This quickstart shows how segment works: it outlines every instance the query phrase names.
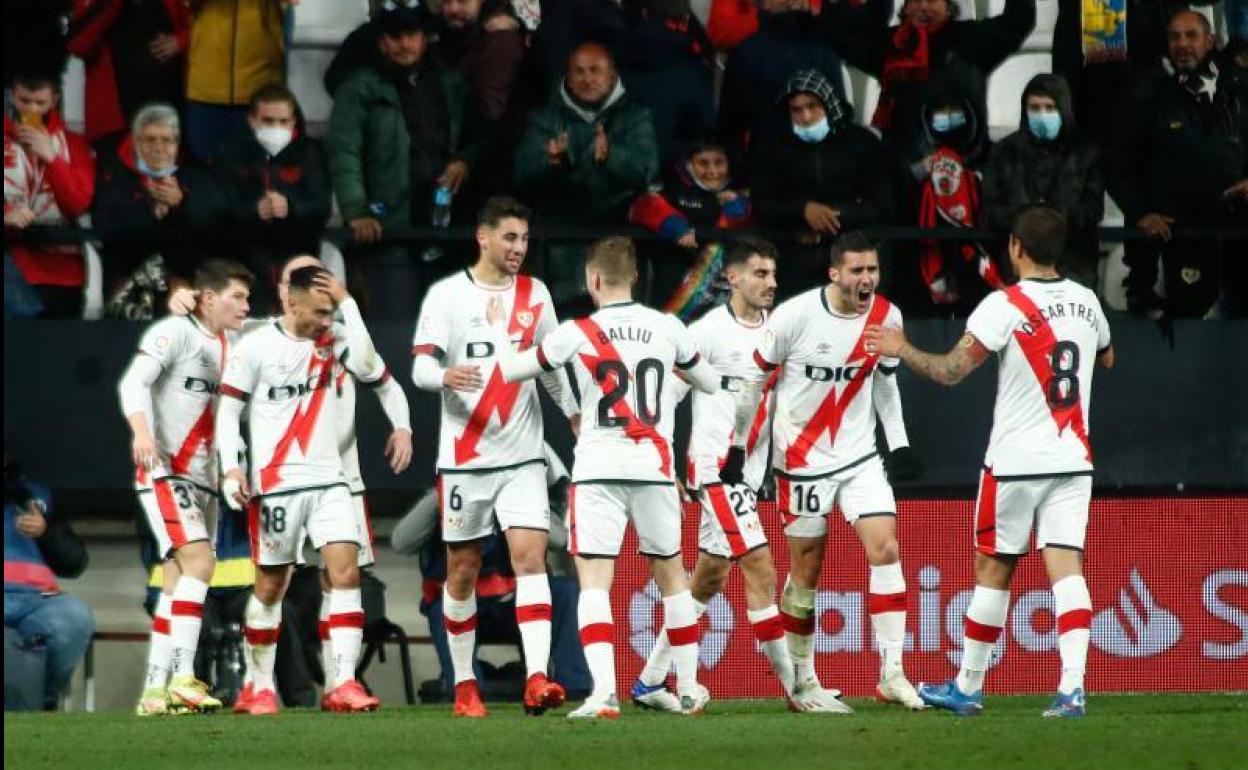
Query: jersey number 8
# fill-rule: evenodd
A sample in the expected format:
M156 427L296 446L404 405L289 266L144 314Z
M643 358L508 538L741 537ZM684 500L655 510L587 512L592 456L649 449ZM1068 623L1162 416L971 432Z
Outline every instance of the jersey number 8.
M1048 382L1046 397L1050 406L1056 408L1068 408L1075 405L1079 399L1079 381L1077 375L1081 353L1076 343L1072 341L1059 341L1054 346L1049 356L1052 376Z

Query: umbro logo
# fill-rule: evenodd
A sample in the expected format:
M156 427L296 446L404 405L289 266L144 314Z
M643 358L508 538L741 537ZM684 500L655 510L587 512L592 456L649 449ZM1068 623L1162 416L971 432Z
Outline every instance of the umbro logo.
M829 354L832 350L831 344L824 342L820 342L816 347L816 352L821 355Z

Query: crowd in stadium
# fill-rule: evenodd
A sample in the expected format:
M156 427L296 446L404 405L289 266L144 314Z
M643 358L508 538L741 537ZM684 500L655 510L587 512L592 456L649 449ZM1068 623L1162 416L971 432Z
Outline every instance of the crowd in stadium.
M1103 244L1097 236L1108 192L1130 226L1150 237L1126 243L1126 297L1133 312L1200 318L1213 311L1225 286L1224 314L1241 313L1242 260L1225 260L1244 246L1242 239L1191 237L1201 228L1242 224L1248 209L1248 84L1244 3L1225 2L1223 41L1206 16L1166 0L1131 5L1060 2L1051 42L1053 73L1035 76L1018 94L1021 125L1007 136L990 137L986 79L1033 34L1037 0L1007 0L997 15L977 19L974 5L945 0L876 1L720 0L692 5L686 0L513 0L456 0L435 4L373 1L372 19L345 38L323 78L334 105L327 125L306 126L297 97L284 86L293 1L68 0L6 4L5 132L6 316L79 317L88 276L81 243L22 237L27 227L89 221L99 248L106 316L140 318L161 314L164 288L187 281L196 262L217 254L240 256L261 279L260 310L271 300L274 267L292 253L318 253L328 222L345 226L346 271L370 318L411 321L423 289L464 262L461 244L391 239L403 228L467 224L485 197L508 191L537 210L536 226L646 227L658 237L646 247L645 300L689 318L713 296L721 230L754 228L783 236L782 298L820 277L826 245L842 230L897 225L944 230L939 239L895 241L886 254L886 291L911 315L963 313L1003 278L1005 225L1021 203L1045 202L1063 209L1071 225L1063 272L1095 288ZM550 242L538 267L563 309L583 310L583 240ZM82 59L86 74L82 132L70 130L62 116L60 78L68 55ZM844 62L876 79L880 96L872 114L856 114L848 100ZM952 239L947 231L970 226L1002 234L1000 238Z

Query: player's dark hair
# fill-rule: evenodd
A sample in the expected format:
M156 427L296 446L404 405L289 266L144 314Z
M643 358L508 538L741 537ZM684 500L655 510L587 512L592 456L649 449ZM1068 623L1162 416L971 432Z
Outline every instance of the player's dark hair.
M589 247L586 259L586 266L600 274L606 284L614 286L629 285L637 275L637 254L634 242L629 238L622 236L611 236L594 242Z
M834 241L830 249L830 265L836 267L842 266L845 253L858 253L872 251L877 251L878 244L861 231L850 231L842 234Z
M478 213L477 218L477 226L495 228L505 219L510 218L518 219L528 223L532 218L532 210L514 198L507 196L495 196L488 199Z
M295 254L285 259L281 264L277 272L278 277L285 275L291 264L298 260L307 259L311 259L315 260L315 264L306 267L318 267L323 269L327 269L321 260L313 255L304 253L305 254Z
M756 255L763 258L778 261L779 253L777 247L771 242L761 238L747 236L735 240L729 244L724 253L723 262L724 268L744 265L752 257Z
M330 272L323 267L315 266L307 266L295 270L291 272L288 285L290 291L309 291L313 289L316 283L318 278L331 276Z
M231 281L237 281L250 288L254 286L255 276L250 270L237 261L226 259L210 259L197 267L194 274L193 285L195 289L200 291L209 290L216 292L224 292Z
M60 79L58 75L36 70L19 72L13 75L11 79L11 87L20 86L29 91L37 91L48 87L55 94L60 95L61 91Z
M1011 234L1017 239L1026 255L1037 265L1051 267L1057 264L1066 243L1067 233L1066 217L1061 212L1049 206L1034 205L1024 207L1016 213L1011 229Z
M293 114L297 119L299 115L299 105L296 97L292 90L282 83L274 81L263 85L253 94L249 104L249 112L254 115L257 111L260 104L284 102L290 105Z

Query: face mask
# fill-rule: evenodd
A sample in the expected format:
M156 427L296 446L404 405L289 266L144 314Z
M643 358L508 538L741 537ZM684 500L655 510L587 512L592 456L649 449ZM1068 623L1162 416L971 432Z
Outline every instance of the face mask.
M1036 138L1045 141L1051 141L1059 135L1062 124L1061 114L1057 112L1038 112L1028 111L1027 116L1029 129Z
M290 144L293 139L293 133L292 129L280 127L262 127L255 131L256 140L266 151L271 156L276 156Z
M793 123L793 130L795 135L804 142L809 143L816 143L821 141L830 133L830 127L826 115L813 125L803 127Z
M966 125L966 117L964 112L958 111L953 112L938 112L933 114L931 118L931 126L933 131L937 133L945 133Z
M140 172L149 177L157 179L163 179L174 175L178 169L177 165L173 165L160 169L154 169L149 166L142 157L136 153L136 167Z

